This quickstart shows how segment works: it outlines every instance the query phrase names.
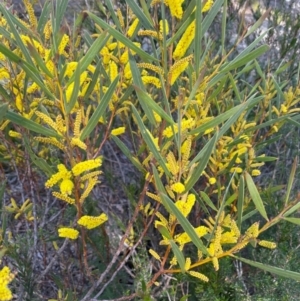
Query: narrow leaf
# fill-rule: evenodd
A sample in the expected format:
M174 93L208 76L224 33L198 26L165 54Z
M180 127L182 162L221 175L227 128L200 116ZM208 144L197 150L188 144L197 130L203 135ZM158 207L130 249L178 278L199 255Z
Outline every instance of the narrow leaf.
M5 116L8 110L8 104L6 103L1 105L0 106L0 123L1 123Z
M89 120L86 126L83 130L81 134L80 139L82 140L86 139L89 135L94 129L98 123L100 118L104 113L111 99L117 85L119 81L119 76L117 76L113 82L111 84L102 99L100 99L100 102L98 106Z
M127 3L128 5L132 10L135 15L143 25L143 27L147 30L153 30L153 21L146 16L141 9L137 4L137 2L133 0L127 0Z
M31 55L34 59L37 64L44 73L51 78L53 78L53 77L52 73L48 70L44 61L41 57L40 55L34 46L30 43L27 44L30 53Z
M245 176L248 189L249 192L254 203L256 208L264 218L268 221L269 221L264 205L256 186L251 176L248 172L245 172Z
M145 170L144 168L138 160L134 158L132 153L124 143L116 136L113 136L111 137L124 154L138 170L142 172L145 172Z
M276 267L271 266L257 262L243 258L235 256L232 256L235 258L250 265L266 271L277 275L283 277L291 279L298 281L300 281L300 273L295 272L287 270L286 270Z
M146 106L150 108L166 121L171 124L175 124L175 123L172 118L172 116L168 115L148 94L135 85L134 87L136 91L139 96L139 98L144 104Z
M146 91L143 83L141 77L139 70L137 67L136 63L132 55L131 54L129 59L130 63L130 66L132 74L133 80L138 98L139 101L149 121L154 125L156 124L156 120L155 120L153 111L148 106L145 102L143 97L146 92L143 94L139 92L141 92Z
M141 118L138 112L134 106L135 105L131 104L132 106L133 113L138 125L143 138L149 148L149 149L157 161L158 163L163 169L166 175L171 176L171 174L166 165L165 161L161 155L154 142L151 136L150 137L150 132L148 131Z
M241 228L243 212L244 199L245 193L245 184L244 177L245 176L241 175L239 183L238 197L237 208L237 225L240 230Z
M198 236L194 228L187 219L175 205L173 201L165 194L161 194L162 201L164 205L164 206L169 212L171 214L175 216L182 227L187 234L191 239L194 244L202 253L206 255L207 251L202 241Z
M209 197L204 191L200 191L200 196L205 203L211 208L215 211L219 211L218 210L213 203Z
M210 157L213 151L214 150L218 135L216 133L203 148L196 157L197 157L198 161L200 161L193 172L192 176L190 178L185 186L186 191L190 190L198 180L201 177L202 173L206 167Z
M172 240L172 237L170 233L167 228L160 224L158 224L157 227L158 231L160 232L162 236L169 240Z
M285 217L284 220L285 220L292 223L299 225L300 225L300 218L293 218Z
M215 127L228 119L232 116L242 108L245 109L245 105L243 104L241 104L221 114L209 121L195 129L191 131L190 130L190 134L195 135L193 134L198 134L202 133L211 128Z
M271 8L270 8L266 10L255 24L248 29L247 33L244 38L245 38L251 34L259 28L267 17L268 17L270 12L273 9Z
M282 215L285 217L287 217L296 211L300 209L300 202L297 203L288 210Z
M257 58L269 50L269 47L266 45L262 45L248 54L235 61L231 62L221 70L222 73L225 72L235 69L244 65Z
M32 162L41 170L44 171L47 176L50 177L54 172L52 169L44 159L37 156L35 154L32 150L30 146L28 138L26 137L24 141L25 141L25 147L30 157Z
M55 131L49 128L44 127L37 123L11 111L7 111L6 114L6 119L7 119L16 124L31 131L44 135L48 137L53 137L60 138L61 136Z
M286 206L289 200L292 187L295 177L296 170L298 165L298 158L296 157L293 163L291 172L290 174L288 183L286 192L285 203Z
M185 260L184 256L182 252L177 245L173 240L170 240L171 247L179 265L181 269L182 273L185 273Z

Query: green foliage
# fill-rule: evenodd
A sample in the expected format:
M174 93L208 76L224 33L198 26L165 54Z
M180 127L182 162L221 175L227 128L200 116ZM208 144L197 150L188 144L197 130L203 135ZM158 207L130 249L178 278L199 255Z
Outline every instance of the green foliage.
M251 295L241 274L233 276L244 263L270 273L298 281L300 276L291 266L280 267L255 254L277 252L276 233L270 231L284 221L295 227L300 223L296 214L300 206L298 197L293 195L297 164L295 159L284 194L276 206L266 196L280 190L281 186L264 188L259 179L267 165L277 159L267 151L287 124L299 125L300 86L281 81L280 75L286 68L280 65L273 76L267 76L257 61L270 49L262 43L267 32L260 34L241 53L235 54L235 47L254 34L269 14L264 12L256 23L244 28L232 49L225 50L227 0L182 3L174 1L139 3L128 0L122 10L114 8L109 0L99 9L106 12L105 18L86 10L75 22L73 30L66 30L63 23L68 0L60 0L44 6L40 20L36 19L31 1L24 2L29 20L22 21L1 5L0 78L3 103L0 108L0 159L9 163L9 169L15 171L21 191L13 195L6 186L1 187L10 197L3 197L2 216L3 229L1 241L5 254L19 270L16 278L21 288L22 300L95 300L99 297L153 300L156 296L187 300L231 300ZM101 191L101 181L110 180L110 187L116 190L121 177L125 188L128 215L114 211L112 198L107 201ZM115 156L118 165L124 159L140 178L133 190L126 180L121 168L102 174L110 160L107 152L109 148L122 153ZM214 43L205 35L219 15L222 19L221 49L210 47ZM9 269L3 280L7 300L12 298L7 286L15 276ZM254 69L260 79L254 84L241 82ZM152 43L148 54L139 43L144 36ZM93 24L93 32L82 31L85 18ZM26 238L20 238L19 227L26 229ZM47 285L56 287L58 291L47 293ZM270 284L269 273L265 281ZM127 275L135 279L130 283ZM121 201L121 192L116 198ZM266 297L258 292L257 297Z

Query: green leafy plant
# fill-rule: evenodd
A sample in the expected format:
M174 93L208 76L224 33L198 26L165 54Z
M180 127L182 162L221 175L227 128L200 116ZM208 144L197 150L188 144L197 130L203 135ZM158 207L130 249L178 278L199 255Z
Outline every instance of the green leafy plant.
M37 232L40 223L38 202L32 191L30 198L11 199L11 204L4 207L4 214L14 214L14 219L21 219L34 231L36 248L39 240L53 241L54 257L32 285L35 285L49 273L57 256L62 254L68 244L77 244L81 273L92 285L80 289L66 281L52 277L58 285L58 299L94 300L105 293L128 300L136 298L151 300L155 287L164 288L167 276L194 278L198 281L208 282L229 257L280 276L300 280L300 274L246 258L238 253L251 245L275 250L276 244L270 236L267 240L260 238L267 230L283 220L299 224L298 218L293 216L300 206L291 194L297 163L295 159L283 204L271 218L268 212L268 205L261 197L262 191L254 178L261 176L262 166L277 159L264 154L264 148L273 142L276 134L283 125L289 122L297 124L300 86L286 88L273 78L265 76L256 60L269 49L261 43L265 33L256 38L247 48L230 60L235 48L226 52L224 43L216 54L209 49L213 42L204 36L224 4L225 0L189 2L184 8L182 1L126 2L126 15L119 9L115 10L107 0L107 21L87 10L75 23L75 30L66 33L61 25L68 1L63 0L51 5L47 2L38 21L35 17L32 4L24 0L29 22L24 22L1 6L1 29L0 58L2 65L0 72L1 87L0 92L5 104L0 107L1 154L3 161L20 168L28 157L34 168L46 176L44 184L46 190L51 190L51 196L60 201L67 213L50 239ZM105 245L105 227L109 217L106 213L100 212L92 193L100 183L101 167L105 162L102 149L111 142L120 149L144 179L133 203L134 210L124 227L125 232L115 249L108 253L109 260L104 269L102 249ZM134 289L112 293L108 288L131 257L138 274ZM261 76L259 81L246 89L240 90L238 82L252 68ZM137 259L134 251L146 250L142 245L151 231L161 238L153 241L147 256ZM85 35L81 32L83 15L93 21L95 32ZM257 30L263 18L244 31L235 46ZM151 41L151 53L144 52L140 41L144 36ZM101 258L95 272L92 268L89 254ZM223 9L222 41L225 42L226 9ZM4 238L8 257L10 242ZM152 270L142 269L144 265L154 266ZM122 137L132 140L129 146Z

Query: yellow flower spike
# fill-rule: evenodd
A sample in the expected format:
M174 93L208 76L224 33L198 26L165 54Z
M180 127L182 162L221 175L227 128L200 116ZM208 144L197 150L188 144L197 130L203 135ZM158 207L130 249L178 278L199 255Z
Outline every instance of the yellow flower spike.
M63 228L58 229L58 233L59 237L64 238L68 238L74 240L78 238L79 232L78 230L71 228L65 227L61 227Z
M185 191L185 187L182 183L178 182L176 183L174 183L171 187L171 189L175 192L180 194L181 193Z
M160 79L157 78L153 76L142 76L142 81L145 85L150 84L154 85L157 88L161 88L161 84Z
M148 69L158 74L163 75L164 73L162 68L149 63L139 63L136 65L140 68Z
M111 82L113 82L116 77L117 77L118 73L118 68L117 64L113 61L110 61L109 64L109 73Z
M65 77L69 77L70 78L73 74L77 67L78 63L79 62L75 62L76 61L72 62L69 62L67 65L64 75Z
M218 271L219 269L219 262L217 257L213 257L212 260L212 261L215 271Z
M147 191L146 194L147 196L156 201L160 203L162 202L160 197L159 196L154 194Z
M256 222L248 228L245 234L247 236L245 237L252 238L257 238L259 234L259 222Z
M35 29L37 28L37 20L35 16L34 9L31 3L27 0L23 0L23 2L25 6L27 13L28 13L29 21L32 27Z
M202 11L203 13L208 11L209 9L210 11L210 7L211 8L213 4L213 0L207 0L205 4L202 8Z
M166 158L167 160L169 172L170 171L174 177L175 176L179 173L179 168L178 164L176 160L173 152L169 152Z
M0 130L3 131L7 126L10 122L11 121L8 120L4 121L0 127Z
M78 176L82 173L89 170L99 167L102 165L102 159L100 158L96 158L98 159L84 161L76 164L72 169L74 176Z
M188 160L190 156L191 147L192 143L192 137L190 136L188 136L186 140L183 143L181 147L182 160L184 162L188 162Z
M251 175L253 176L257 176L261 175L261 174L260 170L256 169L255 169L251 171Z
M182 58L183 57L190 46L192 41L194 40L195 34L195 22L193 21L187 28L186 30L179 41L173 53L173 58L176 60L178 60Z
M74 187L74 182L69 179L64 179L60 184L60 190L61 194L66 195L67 195L67 196L72 194L72 191Z
M82 118L82 114L81 109L79 109L76 114L76 116L74 126L74 135L75 137L79 137L80 135L80 129Z
M239 229L235 221L236 220L231 219L231 229L234 233L237 238L239 238L241 234Z
M45 25L44 28L43 32L44 34L45 40L49 40L51 36L52 32L52 30L51 19L49 19Z
M47 144L51 144L55 146L63 151L65 151L65 146L56 139L57 138L51 137L34 137L34 140Z
M127 36L130 38L132 37L139 23L139 19L137 17L130 26L127 32Z
M125 127L119 127L115 129L114 128L111 132L111 135L116 136L121 135L125 133Z
M217 226L215 233L214 239L213 241L215 252L215 254L218 254L223 252L221 247L221 243L219 242L221 242L222 228L219 226Z
M157 252L152 249L149 249L149 252L156 260L161 261L161 259Z
M7 301L12 299L13 297L12 293L8 287L8 284L13 280L15 276L7 266L4 266L0 272L0 300L3 301Z
M66 34L64 34L62 38L58 47L58 53L61 55L65 55L66 57L65 49L69 42L70 37Z
M63 119L61 114L59 114L56 118L56 122L58 129L61 133L65 133L66 131L65 121Z
M187 273L194 277L195 277L205 282L208 282L209 281L208 277L201 273L194 271L188 271Z
M226 227L230 227L231 225L231 218L230 214L227 214L224 218L224 220L222 222L222 226Z
M58 192L52 192L52 195L56 198L64 201L72 205L75 204L75 199L71 198L64 194L62 194Z
M188 66L193 57L193 55L190 55L177 61L174 64L170 69L168 76L170 79L170 84L173 85L182 72L183 73Z
M9 136L14 138L18 138L21 139L22 137L23 136L19 133L15 131L11 130L9 132Z
M221 239L220 241L221 245L226 244L234 244L234 243L236 244L238 240L238 238L233 231L229 231L231 232L226 232L222 234Z
M119 20L122 30L123 29L125 28L124 19L124 17L123 16L120 8L118 8L117 11L117 16Z
M273 249L277 247L276 243L264 240L260 240L258 243L259 245L266 248Z
M168 21L166 20L160 20L159 23L159 30L162 36L164 32L164 25L165 27L165 32L167 36L169 33L169 28Z
M88 216L86 215L81 217L77 222L80 225L88 229L92 229L99 226L108 220L108 218L106 214L102 213L102 214L96 217L94 216Z
M177 18L178 19L182 19L183 14L182 3L185 1L183 0L164 0L165 4L170 8L170 11L172 16Z
M37 111L35 111L35 115L36 115L43 121L48 125L58 132L60 134L61 134L56 123L47 115L41 112Z
M149 30L139 30L138 32L138 36L150 36L158 40L162 40L162 36L161 34L156 32L157 31Z
M215 256L216 251L215 253L215 247L214 243L210 243L209 247L207 249L208 254L212 257Z
M237 173L242 173L243 171L243 169L239 167L234 167L230 169L231 174L232 173L236 172Z
M18 110L18 111L22 113L23 111L23 98L21 94L17 94L15 99L15 103Z
M156 122L159 123L162 121L161 116L154 111L153 110L153 114Z
M71 146L74 147L76 146L83 150L86 150L87 149L87 145L83 142L79 139L81 138L74 138L74 136L71 140Z
M88 196L94 187L97 183L101 183L97 180L97 177L93 178L91 178L88 180L88 184L85 190L82 194L79 201L81 202L79 203L83 203L83 202Z
M96 177L101 174L102 174L102 171L93 171L95 172L91 172L84 175L80 177L80 181L83 182L92 178Z
M190 269L191 263L191 258L187 257L185 262L185 266L184 267L185 271L188 271Z

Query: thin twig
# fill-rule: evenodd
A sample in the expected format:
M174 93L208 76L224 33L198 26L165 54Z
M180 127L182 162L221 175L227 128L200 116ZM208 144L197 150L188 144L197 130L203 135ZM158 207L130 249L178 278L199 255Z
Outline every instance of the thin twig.
M93 285L83 298L81 301L91 301L90 297L91 295L99 285L104 283L105 278L111 270L116 262L117 262L118 258L122 251L123 250L125 241L129 235L129 234L134 222L139 214L140 208L142 204L148 188L149 183L149 179L145 184L142 192L140 196L136 207L132 218L128 225L124 235L123 236L121 240L118 248L111 261L108 265L104 272L102 273L100 277Z

